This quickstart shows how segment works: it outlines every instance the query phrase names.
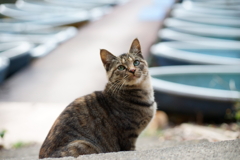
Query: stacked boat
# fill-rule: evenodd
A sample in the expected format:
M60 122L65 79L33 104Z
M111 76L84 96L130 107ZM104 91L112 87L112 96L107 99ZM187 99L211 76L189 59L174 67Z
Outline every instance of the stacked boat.
M112 7L126 2L126 0L72 0L68 1L60 0L18 0L14 3L6 3L6 1L1 2L0 0L0 83L2 83L5 79L30 63L32 59L39 58L51 52L59 44L71 38L77 34L77 28L90 21L95 21L111 11Z
M212 119L224 120L225 116L234 112L234 105L240 101L240 11L240 2L234 0L230 1L222 0L215 1L199 0L186 0L182 2L174 5L169 17L164 20L164 28L159 31L158 36L158 42L151 47L151 71L156 100L158 104L158 108L167 112L199 115Z

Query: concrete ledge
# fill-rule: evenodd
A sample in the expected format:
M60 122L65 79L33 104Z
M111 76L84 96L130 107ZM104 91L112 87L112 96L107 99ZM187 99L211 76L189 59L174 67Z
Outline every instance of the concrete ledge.
M3 103L5 102L0 102L0 130L4 129L7 130L4 139L4 146L9 147L14 143L21 141L26 143L33 142L42 143L55 120L67 105L63 103L62 104L50 103L25 103L9 102Z
M168 143L167 142L159 143L153 147L149 147L147 150L148 143L143 144L141 145L145 146L145 150L132 151L124 152L116 152L101 154L84 155L77 158L70 157L58 158L48 158L48 160L107 160L116 160L114 159L123 160L167 160L165 159L172 160L188 160L197 159L220 160L224 160L228 159L235 160L240 160L239 146L240 148L240 139L237 140L214 142L215 143L204 141L191 141L187 143L172 142ZM10 154L17 155L22 155L21 157L10 159L13 160L20 160L18 159L27 160L37 160L37 149L33 150L25 148L17 151L13 151L9 152L5 151L0 151L1 156L6 160L12 158ZM152 142L149 139L148 142ZM24 153L27 153L24 157Z

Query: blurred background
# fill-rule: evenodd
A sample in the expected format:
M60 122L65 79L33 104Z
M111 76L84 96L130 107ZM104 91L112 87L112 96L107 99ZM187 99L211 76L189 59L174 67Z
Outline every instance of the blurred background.
M149 63L155 95L158 106L158 111L155 118L143 135L155 137L159 140L180 140L180 141L204 138L213 141L236 139L239 135L240 107L240 0L186 0L182 1L166 0L74 0L67 1L61 0L0 0L0 145L4 149L0 152L4 153L2 158L15 158L18 154L9 155L6 149L19 148L33 144L37 144L33 151L29 151L31 156L36 156L39 148L56 118L66 106L76 98L104 88L107 81L105 72L99 54L100 49L106 49L116 55L127 52L133 39L138 38L141 44L143 54Z

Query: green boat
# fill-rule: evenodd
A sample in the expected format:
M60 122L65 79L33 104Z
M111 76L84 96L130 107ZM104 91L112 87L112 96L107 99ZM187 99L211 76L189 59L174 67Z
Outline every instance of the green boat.
M235 103L240 102L240 65L233 65L229 66L223 65L212 65L196 66L193 65L189 66L178 66L160 67L156 67L150 68L150 72L152 77L152 83L155 93L155 98L158 105L158 109L163 110L170 113L177 113L197 115L199 113L206 117L213 119L224 119L227 112L233 109Z

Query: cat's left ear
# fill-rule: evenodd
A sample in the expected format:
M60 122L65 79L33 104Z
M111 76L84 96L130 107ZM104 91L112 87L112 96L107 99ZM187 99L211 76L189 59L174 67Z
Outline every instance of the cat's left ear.
M141 46L139 41L136 37L136 39L134 39L131 45L129 52L130 54L133 53L137 54L141 57L143 58L141 51Z
M110 64L112 60L116 58L116 56L115 56L108 51L104 49L101 49L100 52L101 59L106 70L108 71L109 69L109 64Z

